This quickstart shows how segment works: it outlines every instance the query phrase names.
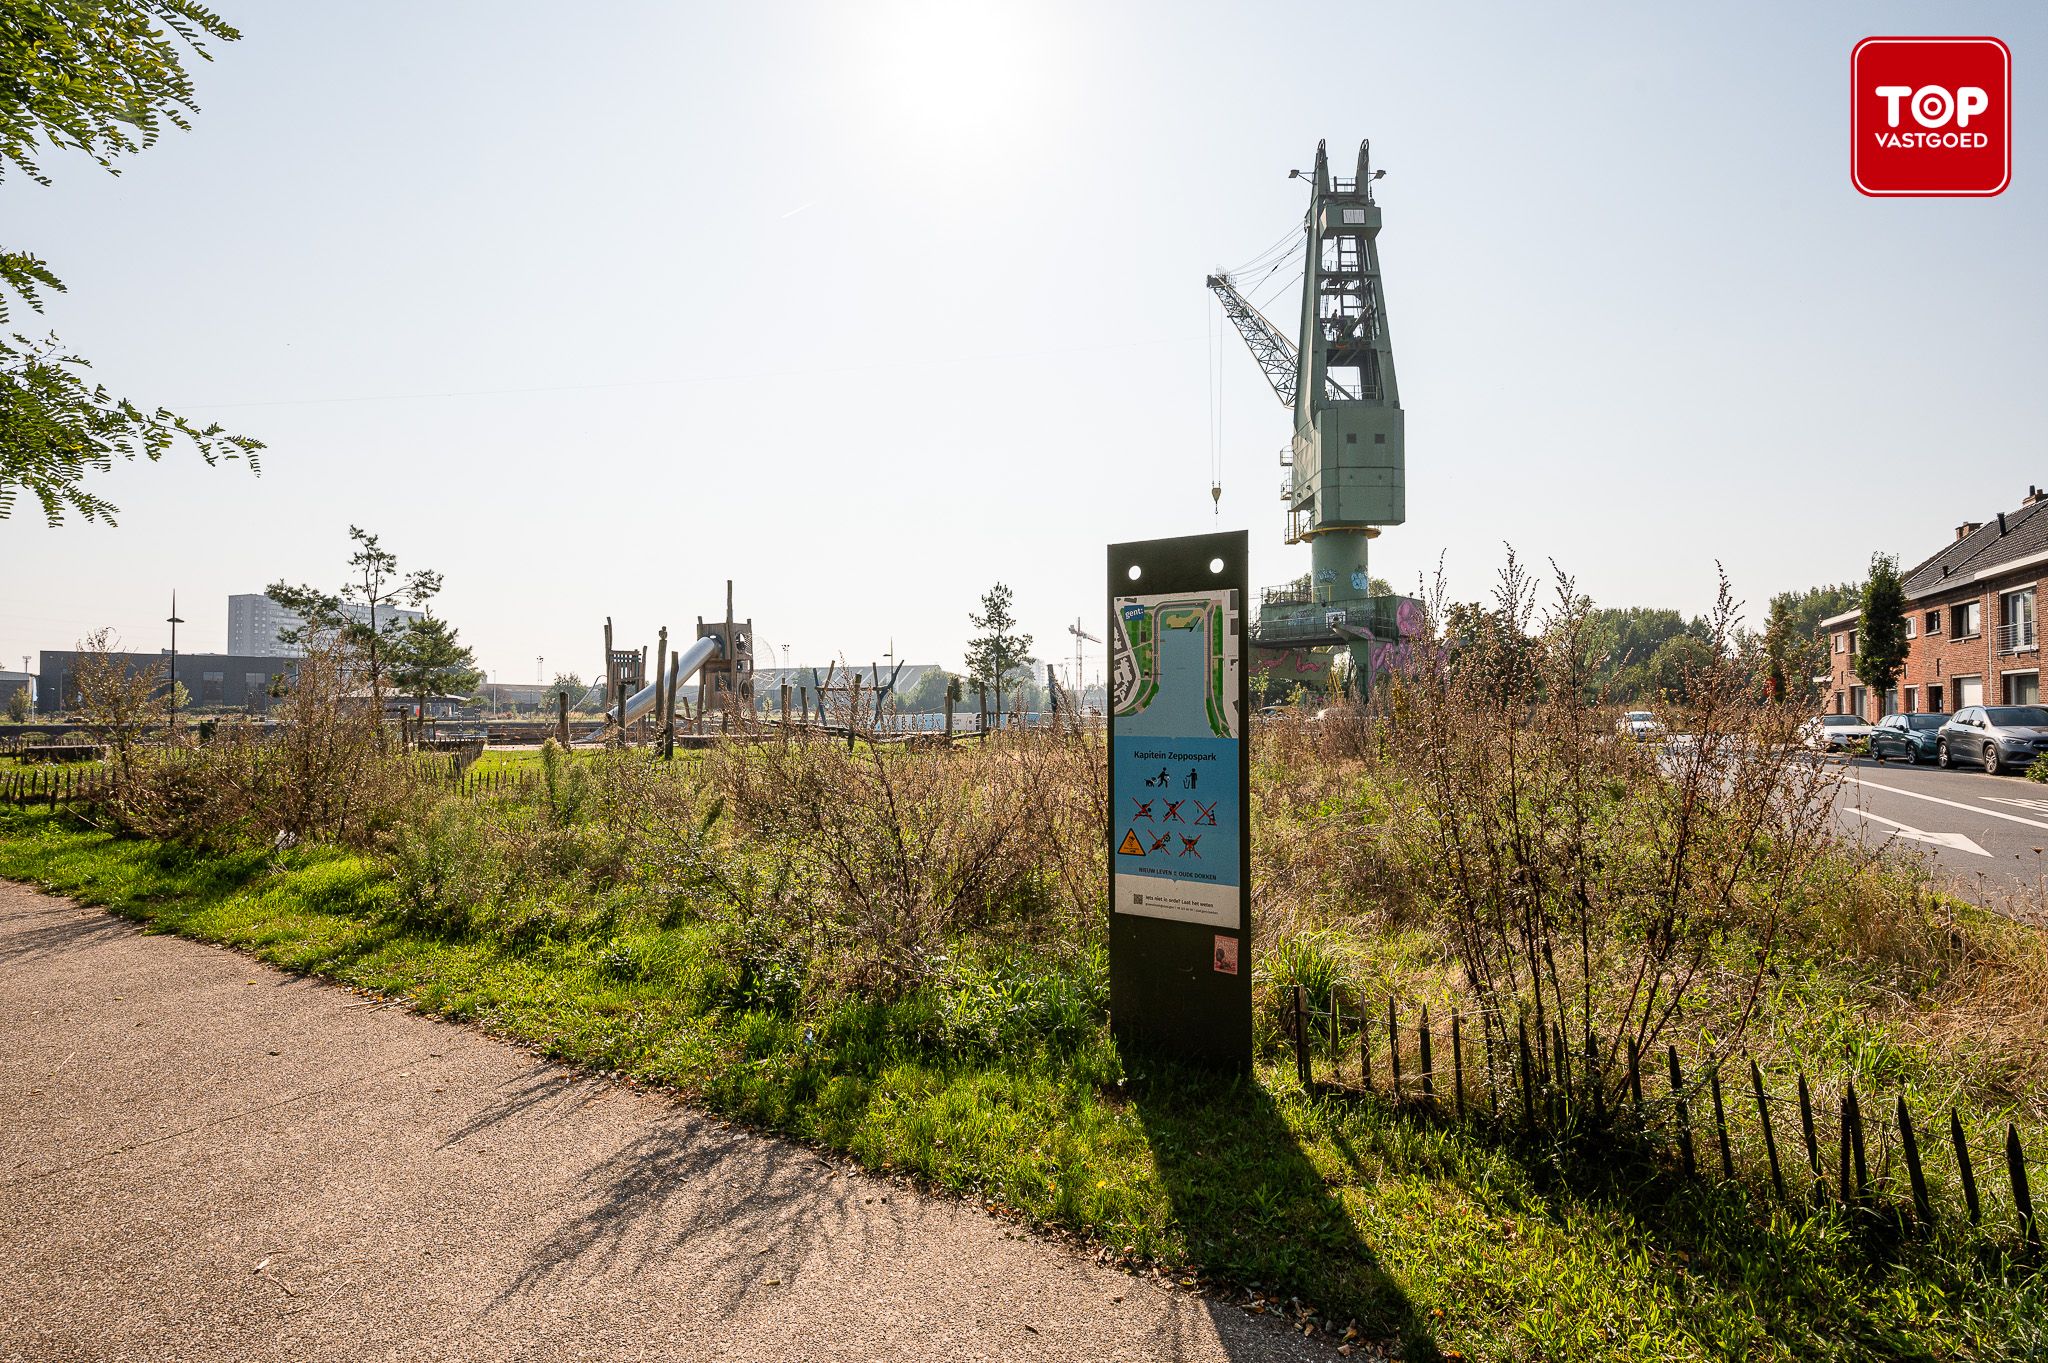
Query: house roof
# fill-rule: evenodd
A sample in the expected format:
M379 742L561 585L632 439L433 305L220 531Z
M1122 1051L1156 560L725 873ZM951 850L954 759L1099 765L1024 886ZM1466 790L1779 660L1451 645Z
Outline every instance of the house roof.
M2048 500L2036 500L2013 511L2001 513L1943 548L1905 574L1904 589L1909 598L1927 596L2034 562L2048 562Z

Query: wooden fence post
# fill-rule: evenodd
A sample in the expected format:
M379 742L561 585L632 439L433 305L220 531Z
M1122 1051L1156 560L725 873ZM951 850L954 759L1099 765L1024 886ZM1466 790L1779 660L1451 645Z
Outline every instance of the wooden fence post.
M1854 1087L1853 1082L1845 1084L1845 1120L1850 1132L1850 1148L1853 1158L1857 1202L1868 1202L1871 1193L1865 1156L1864 1127Z
M1393 1098L1398 1102L1401 1096L1400 1086L1401 1082L1399 1052L1399 1042L1394 999L1390 994L1387 1000L1387 1016L1390 1056L1390 1090Z
M1304 989L1298 984L1292 987L1293 1030L1299 1082L1305 1090L1311 1086L1311 1071L1306 1031L1306 1014Z
M1786 1191L1775 1143L1772 1121L1765 1092L1760 1069L1752 1056L1750 1063L1752 1086L1764 1138L1774 1192L1781 1203L1786 1200Z
M1360 1011L1360 1049L1361 1065L1364 1087L1370 1092L1374 1087L1370 1055L1370 1043L1373 1029L1370 1024L1371 1013L1368 1005L1366 992L1361 988L1359 999Z
M2009 1178L2023 1238L2031 1244L2036 1238L2037 1231L2022 1147L2014 1124L2009 1122L2006 1144L2006 1152Z
M1639 1125L1644 1121L1643 1102L1639 1063L1639 1045L1636 1037L1630 1036L1627 1040L1628 1077L1633 1108L1636 1120Z
M1461 1013L1454 1009L1451 1025L1451 1035L1453 1050L1455 1110L1458 1119L1461 1123L1465 1117L1465 1099L1463 1089L1462 1070Z
M1713 1103L1720 1157L1725 1181L1733 1181L1735 1177L1730 1144L1717 1068L1709 1071L1710 1087Z
M1797 1089L1800 1106L1802 1127L1812 1179L1811 1193L1816 1201L1825 1195L1825 1184L1822 1176L1817 1134L1807 1081L1802 1071L1797 1076Z
M1526 1021L1518 1017L1517 1030L1520 1059L1520 1086L1527 1127L1533 1131L1536 1125L1532 1087L1533 1078L1531 1074L1532 1057L1528 1041Z
M1963 1188L1968 1216L1973 1225L1979 1224L1981 1217L1981 1208L1966 1137L1956 1109L1951 1109L1951 1136L1956 1155L1960 1181Z
M1669 1080L1674 1100L1676 1130L1679 1142L1682 1167L1688 1178L1696 1177L1696 1165L1689 1121L1689 1109L1683 1094L1683 1084L1679 1057L1674 1043L1668 1047Z
M1923 1225L1932 1226L1933 1216L1917 1144L1907 1106L1902 1095L1897 1098L1896 1114L1901 1138L1903 1155L1907 1166L1916 1209Z
M1421 1007L1419 1030L1419 1056L1423 1097L1425 1102L1433 1106L1434 1102L1431 1032L1426 1002Z

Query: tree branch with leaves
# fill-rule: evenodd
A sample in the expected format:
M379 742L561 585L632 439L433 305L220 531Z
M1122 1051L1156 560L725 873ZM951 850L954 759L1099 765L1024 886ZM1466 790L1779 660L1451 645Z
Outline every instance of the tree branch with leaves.
M189 0L0 0L0 183L11 169L44 186L52 183L36 158L44 148L83 152L102 168L118 175L117 159L152 146L166 123L185 131L197 106L185 58L211 60L206 41L234 42L241 34L212 11ZM61 525L67 515L114 524L117 508L85 487L89 476L142 456L154 462L182 440L209 464L241 458L256 472L263 442L120 397L85 377L90 364L51 334L39 339L0 329L0 520L7 519L24 491L39 505L48 524ZM66 286L44 260L24 250L0 250L0 328L6 328L16 300L41 314L45 293L63 293Z

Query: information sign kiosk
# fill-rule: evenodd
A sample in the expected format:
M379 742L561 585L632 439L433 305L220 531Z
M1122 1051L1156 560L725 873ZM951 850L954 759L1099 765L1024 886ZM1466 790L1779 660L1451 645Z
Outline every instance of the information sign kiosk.
M1248 903L1247 648L1244 628L1248 535L1242 531L1112 545L1108 557L1110 815L1108 837L1112 1025L1119 1044L1185 1060L1248 1071L1252 1060L1251 934Z

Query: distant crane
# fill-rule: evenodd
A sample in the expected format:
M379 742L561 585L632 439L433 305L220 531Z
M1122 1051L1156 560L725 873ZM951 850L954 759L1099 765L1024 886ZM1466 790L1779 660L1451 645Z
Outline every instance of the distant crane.
M1083 628L1081 621L1077 616L1075 623L1068 627L1068 631L1075 639L1075 657L1073 683L1077 706L1080 697L1085 691L1084 652L1084 642L1102 643L1101 639Z
M541 683L544 679L544 655L536 655L536 684Z

